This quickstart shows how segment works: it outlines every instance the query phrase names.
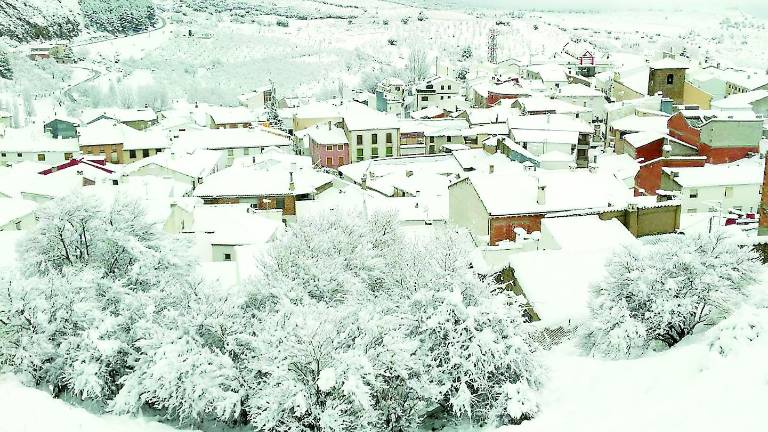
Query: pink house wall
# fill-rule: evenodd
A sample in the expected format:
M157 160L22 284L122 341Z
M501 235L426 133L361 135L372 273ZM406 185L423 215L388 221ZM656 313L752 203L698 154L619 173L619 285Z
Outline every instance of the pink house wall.
M321 166L335 169L342 165L348 164L350 163L349 152L348 144L334 145L331 146L332 150L328 150L326 145L323 145L312 143L311 150L312 158L314 163ZM331 158L330 165L327 158Z

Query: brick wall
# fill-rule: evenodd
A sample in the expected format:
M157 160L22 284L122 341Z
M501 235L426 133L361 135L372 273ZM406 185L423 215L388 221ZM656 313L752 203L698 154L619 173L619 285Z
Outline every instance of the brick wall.
M762 196L760 210L760 218L759 235L768 235L768 155L766 155L765 160L765 172L764 179L762 187Z
M681 159L683 158L667 159L660 158L641 165L640 169L635 178L635 194L656 195L656 191L661 188L662 168L667 167L699 167L704 166L705 160L701 159Z
M677 139L694 146L699 147L701 143L700 138L700 131L694 127L690 126L684 116L681 113L677 113L669 118L667 123L669 135Z
M514 241L516 238L514 231L515 228L522 228L529 233L541 230L541 224L544 214L539 214L535 215L490 217L490 237L489 244L494 245L503 240L510 240Z
M716 164L726 163L736 161L744 158L751 153L758 153L759 151L758 147L753 146L739 147L726 147L714 148L702 143L699 147L699 154L707 157L707 163Z

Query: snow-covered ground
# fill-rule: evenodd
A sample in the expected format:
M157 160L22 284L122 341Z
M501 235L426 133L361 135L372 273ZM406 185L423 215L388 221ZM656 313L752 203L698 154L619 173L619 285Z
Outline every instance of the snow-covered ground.
M46 392L25 386L19 382L18 378L12 375L2 375L0 379L0 432L106 432L170 432L178 430L146 419L126 416L96 415L82 408L76 407L63 401L54 399Z

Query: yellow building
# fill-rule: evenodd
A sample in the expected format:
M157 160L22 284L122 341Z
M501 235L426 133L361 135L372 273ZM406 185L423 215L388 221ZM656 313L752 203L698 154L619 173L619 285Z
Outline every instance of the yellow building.
M684 91L684 104L689 105L693 104L697 105L702 109L707 110L711 108L711 104L713 97L712 95L700 89L693 84L686 81Z

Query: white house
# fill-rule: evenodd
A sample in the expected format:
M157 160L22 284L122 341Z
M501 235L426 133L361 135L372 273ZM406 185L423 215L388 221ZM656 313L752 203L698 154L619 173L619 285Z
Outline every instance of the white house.
M292 144L288 135L276 129L260 127L255 128L227 129L215 129L193 130L178 133L178 137L173 139L173 147L186 152L191 152L196 149L216 150L224 154L224 166L231 166L235 158L245 156L262 154L266 148L274 147L289 150Z
M419 84L415 88L415 99L413 111L417 111L427 107L434 106L450 110L454 110L457 104L464 105L464 101L460 96L460 92L461 84L457 81L446 77L434 76Z
M133 176L149 175L159 177L168 177L183 183L191 184L193 188L203 182L206 177L224 168L224 155L220 151L201 149L196 149L190 152L171 150L143 159L125 166L122 173Z
M567 84L559 87L556 92L552 93L551 96L559 100L563 100L584 107L591 109L594 116L594 120L601 121L605 121L606 111L606 99L602 92L594 88L588 87L582 84Z
M400 131L398 119L393 115L379 112L359 103L355 102L341 105L342 127L346 133L349 144L350 161L359 161L384 157L399 156Z
M30 229L37 223L34 215L34 211L37 207L37 203L29 200L17 198L6 198L0 197L0 231L23 230Z
M754 157L735 162L724 164L712 165L708 164L701 167L663 168L661 188L670 191L676 191L682 202L681 212L685 213L716 212L725 212L731 209L746 212L757 212L760 201L760 192L763 181L764 160Z
M723 99L717 100L712 102L712 109L727 111L752 111L756 114L764 116L768 116L768 90L757 90L744 93L735 93Z
M7 163L15 163L23 161L34 161L57 164L67 161L80 154L80 150L77 139L55 139L34 127L29 127L21 129L7 129L4 136L0 136L0 164Z
M269 107L272 101L272 90L270 86L264 86L238 96L238 101L241 106L253 111L263 111L264 109Z
M527 78L533 80L541 80L545 86L547 91L555 91L560 87L568 84L567 69L561 65L555 64L541 64L527 67Z

